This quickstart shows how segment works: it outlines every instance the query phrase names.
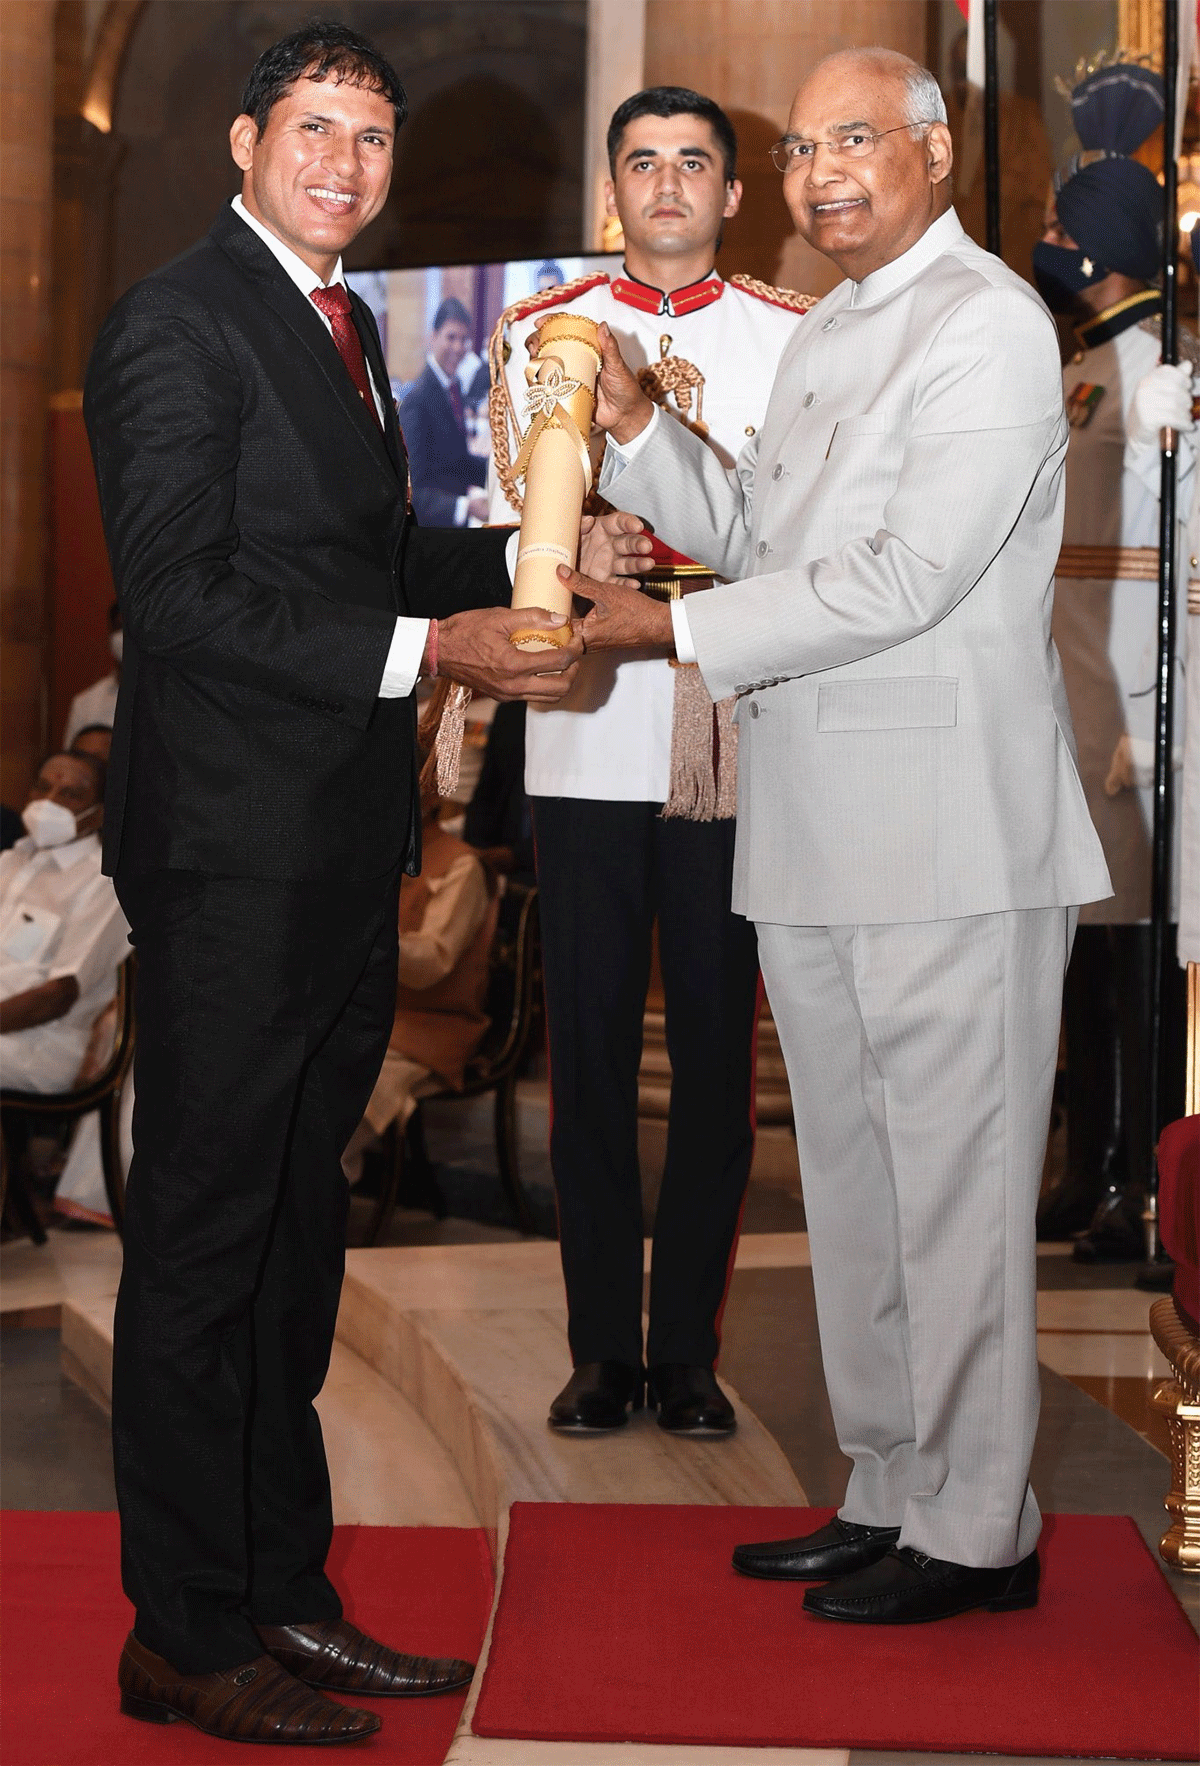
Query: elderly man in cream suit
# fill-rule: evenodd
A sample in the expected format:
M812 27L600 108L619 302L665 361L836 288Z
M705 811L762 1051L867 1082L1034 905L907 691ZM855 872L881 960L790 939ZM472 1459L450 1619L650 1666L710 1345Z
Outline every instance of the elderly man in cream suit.
M734 908L756 922L763 969L791 1080L826 1377L841 1446L854 1465L840 1516L813 1536L738 1547L734 1565L747 1574L828 1583L805 1594L805 1608L829 1618L894 1624L1034 1604L1040 1515L1027 1480L1037 1416L1034 1221L1056 1059L1062 980L1077 904L1109 894L1109 878L1080 784L1049 610L1062 524L1066 427L1054 325L1030 288L967 238L950 206L951 141L934 79L905 57L874 49L831 56L804 81L775 155L798 229L846 273L785 347L762 431L731 473L686 431L657 417L608 342L599 415L611 436L603 492L729 582L662 609L625 584L575 583L595 605L584 626L589 646L659 643L698 663L713 698L739 694L739 796Z

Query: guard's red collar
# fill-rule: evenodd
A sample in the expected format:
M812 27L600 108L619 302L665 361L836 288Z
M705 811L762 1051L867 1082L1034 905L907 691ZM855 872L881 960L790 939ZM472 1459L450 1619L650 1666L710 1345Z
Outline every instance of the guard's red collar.
M613 279L609 286L615 299L644 312L674 317L693 312L712 304L722 297L726 283L713 272L708 277L667 294L657 288L627 276Z

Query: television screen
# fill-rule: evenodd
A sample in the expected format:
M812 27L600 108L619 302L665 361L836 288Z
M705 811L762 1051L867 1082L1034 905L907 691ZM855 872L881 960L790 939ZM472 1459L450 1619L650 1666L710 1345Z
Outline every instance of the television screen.
M348 272L347 282L371 308L378 324L391 384L409 454L413 504L418 520L426 526L475 525L486 520L486 485L489 448L487 344L496 322L506 307L536 292L587 274L619 268L619 256L593 255L500 263Z

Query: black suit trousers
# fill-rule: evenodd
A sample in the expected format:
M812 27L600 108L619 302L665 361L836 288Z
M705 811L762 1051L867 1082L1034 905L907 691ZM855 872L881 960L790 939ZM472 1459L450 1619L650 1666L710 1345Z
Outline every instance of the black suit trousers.
M340 1616L340 1603L323 1569L332 1531L331 1493L315 1400L328 1369L341 1284L348 1194L339 1158L365 1107L387 1046L396 987L398 874L367 882L286 883L159 870L115 879L138 957L135 1141L114 1341L113 1436L125 1590L135 1605L137 1637L183 1672L209 1672L261 1654L253 1623L301 1622Z
M654 1226L646 1360L712 1367L719 1349L719 1323L753 1152L753 1042L758 992L757 945L753 926L730 910L735 823L662 820L658 804L538 797L532 799L546 996L552 1113L551 1150L574 1363L613 1359L636 1367L642 1360L643 1219L638 1149L637 1095L653 925L657 920L672 1082L666 1157Z

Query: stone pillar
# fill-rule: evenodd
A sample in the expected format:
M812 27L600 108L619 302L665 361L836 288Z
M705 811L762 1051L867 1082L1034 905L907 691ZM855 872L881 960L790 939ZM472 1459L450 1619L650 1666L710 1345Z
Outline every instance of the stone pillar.
M46 539L52 187L54 112L54 5L51 0L5 0L0 9L0 148L5 166L0 201L0 638L3 650L0 793L4 802L20 807L47 742L46 662L48 650Z
M648 83L643 77L646 0L588 0L588 68L584 150L583 209L583 240L585 251L605 250L604 186L609 175L605 136L610 118L620 103Z
M780 176L767 157L769 147L783 132L793 96L806 70L819 58L838 49L879 44L925 62L927 51L927 11L924 0L821 0L821 4L800 4L791 0L646 0L644 84L682 84L712 97L731 114L740 142L739 174L745 187L742 212L730 226L718 265L726 276L740 270L808 292L823 294L841 278L833 266L795 237L782 195Z

